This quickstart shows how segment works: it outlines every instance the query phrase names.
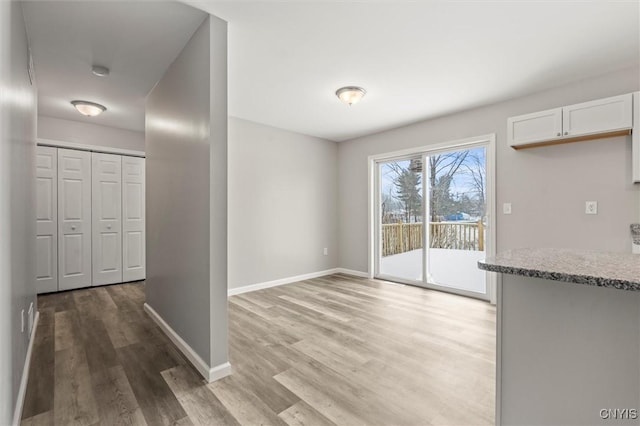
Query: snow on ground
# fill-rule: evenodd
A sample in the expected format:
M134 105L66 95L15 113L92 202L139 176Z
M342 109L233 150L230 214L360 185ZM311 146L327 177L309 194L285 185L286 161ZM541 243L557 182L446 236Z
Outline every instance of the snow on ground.
M430 283L474 292L485 293L486 283L485 272L477 268L477 261L485 258L485 251L438 249L430 249ZM422 280L422 249L418 249L407 252L381 258L380 273L385 275L414 280Z

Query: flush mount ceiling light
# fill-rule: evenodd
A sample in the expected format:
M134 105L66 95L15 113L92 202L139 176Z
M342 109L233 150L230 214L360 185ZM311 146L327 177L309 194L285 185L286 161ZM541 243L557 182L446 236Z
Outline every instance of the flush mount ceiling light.
M352 104L356 103L362 99L366 93L365 89L355 86L347 86L341 88L336 91L336 96L343 102L351 106Z
M102 113L102 112L106 111L106 107L102 105L87 101L75 100L70 102L77 110L77 111L86 116L90 116L91 117L96 116Z
M100 77L106 77L110 72L109 68L108 68L104 66L97 65L93 65L92 68L92 73L97 76Z

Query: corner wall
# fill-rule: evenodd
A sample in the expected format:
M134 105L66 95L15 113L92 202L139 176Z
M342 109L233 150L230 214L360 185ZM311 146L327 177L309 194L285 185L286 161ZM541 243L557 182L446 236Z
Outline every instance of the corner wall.
M25 318L30 304L36 309L35 266L36 221L35 212L35 195L36 191L35 170L36 123L36 89L29 83L28 70L28 44L21 3L17 1L2 1L0 5L0 254L0 420L3 425L13 424L16 405L21 408L20 393L21 379L23 374L29 342L29 332L25 324L25 332L21 332L21 313L24 308Z
M209 372L227 363L227 301L226 176L227 115L226 104L226 23L210 15L201 25L147 98L146 111L146 145L147 279L146 289L147 303L172 330L168 333L189 346L177 344L186 353L197 354L196 366L207 380Z
M38 138L106 147L130 150L141 151L145 151L145 139L144 132L139 132L100 125L45 116L38 116Z
M507 145L506 136L507 117L635 91L640 88L639 69L635 67L574 83L532 95L435 119L348 141L339 143L339 263L341 267L361 271L368 270L367 179L367 157L371 155L450 141L492 133L496 133L497 173L497 251L520 247L560 247L629 252L631 242L628 224L638 221L640 185L631 184L631 136L621 137L515 151ZM598 215L585 215L585 201L598 201ZM512 203L513 215L503 215L501 207L504 202Z
M229 245L229 289L237 289L247 286L332 269L338 267L337 200L338 182L337 178L338 146L335 142L291 132L236 118L229 118ZM328 248L328 256L323 254L323 248Z

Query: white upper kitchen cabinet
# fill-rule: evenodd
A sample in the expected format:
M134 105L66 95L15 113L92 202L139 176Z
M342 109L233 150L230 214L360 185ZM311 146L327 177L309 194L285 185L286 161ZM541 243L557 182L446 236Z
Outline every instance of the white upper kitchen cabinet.
M508 128L507 135L510 146L526 145L527 144L542 141L546 141L562 137L562 107L508 118Z
M632 106L632 93L568 106L563 108L563 136L573 137L629 129L633 127Z
M628 134L633 127L633 119L632 94L621 95L557 108L508 118L507 123L507 137L509 145L515 149L598 138L599 136L606 137Z

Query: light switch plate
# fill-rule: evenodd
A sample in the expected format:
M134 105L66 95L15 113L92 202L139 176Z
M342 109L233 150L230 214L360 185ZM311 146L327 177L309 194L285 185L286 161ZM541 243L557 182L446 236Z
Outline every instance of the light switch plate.
M512 207L511 203L504 203L503 206L503 214L508 215L508 214L512 214Z
M597 214L598 207L597 202L598 201L586 201L585 206L585 214L589 214L593 215Z

